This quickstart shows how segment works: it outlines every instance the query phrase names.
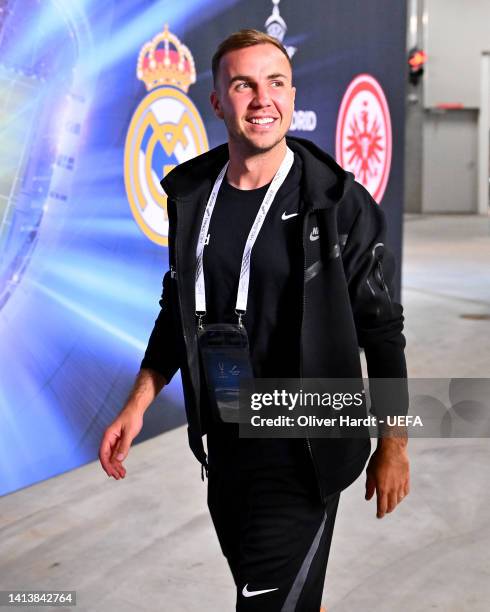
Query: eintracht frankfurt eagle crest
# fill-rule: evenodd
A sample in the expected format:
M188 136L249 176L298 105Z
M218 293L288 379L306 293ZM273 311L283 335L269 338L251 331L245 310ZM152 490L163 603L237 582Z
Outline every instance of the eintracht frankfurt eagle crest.
M148 93L136 109L129 125L125 145L124 174L126 190L133 215L139 227L149 239L161 245L168 245L168 219L166 207L166 198L159 181L175 166L208 150L208 141L203 122L198 111L186 94L190 86L196 79L194 60L189 50L165 25L165 29L142 47L137 61L137 77L145 83Z
M360 74L352 80L345 93L341 103L337 121L336 138L336 160L344 169L352 172L357 180L367 189L377 203L381 203L390 175L392 151L392 131L389 107L381 85L374 77L368 74Z

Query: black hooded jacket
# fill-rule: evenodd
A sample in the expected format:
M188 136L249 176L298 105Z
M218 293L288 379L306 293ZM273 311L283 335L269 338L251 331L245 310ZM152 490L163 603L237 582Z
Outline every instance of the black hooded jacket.
M384 213L364 187L355 181L352 174L343 170L330 156L308 140L287 137L287 145L302 159L301 197L303 201L303 244L306 261L310 261L306 251L312 243L305 239L316 226L320 230L320 257L304 271L300 364L302 378L362 378L359 346L364 349L370 378L406 379L402 306L393 300L394 258L385 245L386 223ZM196 245L205 207L216 177L229 157L226 143L176 167L160 182L168 198L167 205L169 224L169 271L164 275L160 312L154 326L141 367L159 371L168 382L180 367L184 393L190 447L202 466L208 467L202 439L206 431L201 419L199 401L202 384L197 343L194 287L196 263ZM365 435L347 438L312 438L307 441L315 469L321 498L345 488L359 476L370 453L370 438L367 429Z

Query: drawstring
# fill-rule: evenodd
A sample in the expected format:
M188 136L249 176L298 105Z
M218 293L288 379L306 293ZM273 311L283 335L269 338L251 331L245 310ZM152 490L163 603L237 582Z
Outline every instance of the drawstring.
M204 464L201 464L201 479L204 483L204 471L206 475L206 478L208 478L208 466Z

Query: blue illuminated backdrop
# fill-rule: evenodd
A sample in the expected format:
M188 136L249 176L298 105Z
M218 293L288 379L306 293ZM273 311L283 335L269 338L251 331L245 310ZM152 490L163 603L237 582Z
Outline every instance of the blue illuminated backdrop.
M391 244L400 259L401 230L405 64L405 3L328 0L281 0L189 0L184 3L165 0L151 2L78 0L0 0L0 423L0 495L95 460L103 430L121 408L137 372L158 308L162 276L167 267L164 194L150 196L160 177L175 164L225 140L223 125L213 114L208 101L211 84L210 58L216 45L225 35L243 27L254 27L283 36L293 58L297 94L292 133L311 139L335 156L338 112L345 90L356 75L369 72L381 85L390 109L393 145L389 179L382 202L388 217ZM190 54L184 69L190 73L193 62L196 76L186 86L171 84L172 95L150 97L163 83L150 85L137 75L137 64L144 45L163 33L165 25ZM139 441L185 421L178 375L148 413ZM152 120L153 132L160 130L153 157L147 159L151 131L136 148L128 136L133 121L138 134L138 112ZM168 46L171 60L187 57L173 40L163 39L141 59L148 72ZM163 239L152 239L135 217L131 189L144 217L154 215ZM175 149L162 145L175 136Z

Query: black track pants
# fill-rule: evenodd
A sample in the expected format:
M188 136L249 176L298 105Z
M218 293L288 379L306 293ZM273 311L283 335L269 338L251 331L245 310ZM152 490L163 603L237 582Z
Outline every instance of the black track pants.
M326 504L320 502L312 467L300 462L296 465L266 467L245 470L229 465L208 470L208 505L223 553L227 559L237 588L236 611L293 612L319 612L331 540L340 493L331 494Z

